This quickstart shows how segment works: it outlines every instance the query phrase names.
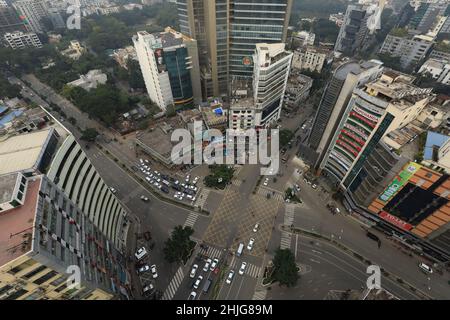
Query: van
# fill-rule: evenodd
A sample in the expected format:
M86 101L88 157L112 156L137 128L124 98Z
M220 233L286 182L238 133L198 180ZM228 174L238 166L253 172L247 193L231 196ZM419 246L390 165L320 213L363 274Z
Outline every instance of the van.
M244 248L244 244L242 243L240 243L238 249L236 253L237 256L240 256L242 253Z
M207 279L206 283L204 284L203 289L202 289L204 293L207 293L211 285L212 281L211 279Z
M419 268L423 271L430 274L434 272L433 271L432 268L427 265L424 263L419 263Z

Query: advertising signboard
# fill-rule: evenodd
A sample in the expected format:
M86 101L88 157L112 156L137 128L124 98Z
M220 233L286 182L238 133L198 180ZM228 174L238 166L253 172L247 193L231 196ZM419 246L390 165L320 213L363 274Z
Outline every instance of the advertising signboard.
M422 166L418 164L413 162L408 163L398 175L390 184L378 198L386 204L407 182Z

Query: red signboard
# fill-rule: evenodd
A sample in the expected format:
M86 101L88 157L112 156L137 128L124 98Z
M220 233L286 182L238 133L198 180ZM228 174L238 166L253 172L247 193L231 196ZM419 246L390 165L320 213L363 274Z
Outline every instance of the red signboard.
M390 214L385 211L381 211L379 214L380 217L392 224L404 230L408 231L412 229L413 227L412 225Z

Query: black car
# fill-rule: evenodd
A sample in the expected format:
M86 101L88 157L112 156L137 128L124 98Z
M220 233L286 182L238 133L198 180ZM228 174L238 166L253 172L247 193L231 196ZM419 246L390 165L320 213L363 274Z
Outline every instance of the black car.
M171 187L175 190L180 191L183 189L178 185L172 184Z
M169 193L169 188L166 186L164 184L161 188L161 192L162 191L165 193Z
M164 174L161 174L161 178L165 180L169 180L169 176Z

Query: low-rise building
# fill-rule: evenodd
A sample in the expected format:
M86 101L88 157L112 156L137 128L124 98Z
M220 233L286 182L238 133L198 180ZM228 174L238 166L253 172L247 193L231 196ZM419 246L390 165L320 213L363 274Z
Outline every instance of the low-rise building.
M434 59L450 61L450 43L447 39L447 41L443 41L436 43L436 44L433 48L429 56L429 58L434 58Z
M113 57L116 62L124 69L128 69L127 65L129 60L134 60L138 61L138 60L135 48L132 46L127 46L127 47L114 50Z
M425 146L423 151L423 155L424 153L422 164L430 167L435 170L440 172L444 172L450 175L450 136L431 131L428 131Z
M294 48L298 47L307 46L313 46L314 44L315 38L315 34L311 32L305 31L301 31L299 32L294 32L292 35L292 44Z
M67 83L67 85L80 87L86 90L86 91L90 91L91 89L95 89L100 84L105 84L107 81L107 75L103 73L102 72L102 71L98 69L93 69L95 70L91 70L85 75L81 75L80 78L74 81Z
M7 45L8 46L14 50L19 49L23 49L27 47L31 47L40 48L42 47L42 44L39 38L36 33L30 32L25 33L20 31L15 31L17 32L10 33L6 33L4 36L4 40Z
M309 95L313 83L313 79L304 75L295 73L290 75L288 80L285 94L284 99L284 108L291 110L298 107L302 101L306 100Z
M82 55L82 54L86 52L86 49L76 40L71 40L68 48L62 51L61 52L62 55L68 57L73 60L78 60Z
M320 73L325 65L329 63L332 58L332 51L328 49L318 47L308 46L303 48L298 49L293 52L292 68L300 70L308 70L313 72L315 71Z

